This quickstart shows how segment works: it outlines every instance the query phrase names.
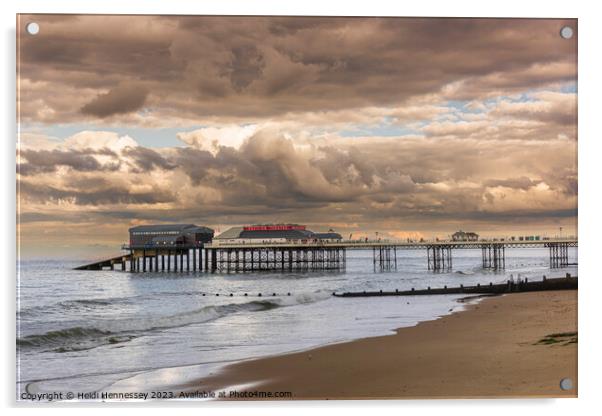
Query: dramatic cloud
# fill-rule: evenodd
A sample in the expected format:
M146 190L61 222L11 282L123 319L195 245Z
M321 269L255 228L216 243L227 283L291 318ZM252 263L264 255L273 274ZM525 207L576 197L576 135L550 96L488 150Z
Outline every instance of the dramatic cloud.
M235 120L266 119L278 114L341 110L372 106L399 106L416 97L437 96L441 99L476 99L574 81L576 77L576 39L564 40L557 33L566 24L576 26L576 21L555 19L474 19L259 17L119 16L78 16L67 19L60 15L35 15L43 28L39 36L28 36L20 25L21 48L20 75L25 82L20 85L22 120L56 122L81 119L88 115L103 118L130 115L125 120L134 123L155 123L177 118ZM144 107L150 111L144 116L131 113ZM61 94L49 94L60 85Z
M430 216L437 214L451 218L464 218L467 213L485 213L516 212L517 217L530 216L532 211L572 209L576 202L576 167L574 161L574 143L565 139L526 142L495 140L485 142L467 138L429 139L421 137L375 137L333 138L310 145L304 139L287 138L279 131L272 128L258 131L237 147L220 146L215 153L195 148L167 148L156 150L140 147L125 147L119 152L89 150L88 160L81 151L29 150L22 153L21 190L23 199L40 202L46 199L95 207L114 204L106 209L112 212L119 203L135 204L129 207L137 212L136 204L165 204L166 209L198 211L194 216L215 215L244 215L255 208L268 218L285 216L291 220L305 210L321 208L343 212L357 221L368 222L381 218L401 220L423 214ZM111 155L114 168L103 171L96 159ZM86 179L71 174L68 170L86 172ZM42 175L51 171L49 166L54 166L55 176ZM35 161L48 161L35 170ZM31 175L37 175L36 182L30 180Z
M132 172L137 173L148 172L157 169L170 170L175 168L176 166L152 149L137 146L135 147L127 147L123 152L125 156L129 156L132 160Z
M117 156L110 149L102 149L96 150L88 149L86 150L74 150L68 151L54 150L50 151L46 150L41 150L37 151L31 150L22 150L20 157L26 159L27 163L22 163L18 165L18 169L21 175L25 176L42 173L48 173L53 172L62 166L69 167L75 171L86 172L113 171L118 170L120 166L118 162L102 164L93 155L102 155L112 157Z
M141 87L132 85L130 86L120 86L115 88L104 94L99 95L81 108L81 112L87 115L91 115L102 118L117 114L126 114L140 109L144 104L147 97L148 91Z
M133 224L174 221L202 223L222 231L230 225L258 222L301 222L318 229L335 228L345 234L362 235L376 231L397 238L444 236L462 227L493 236L503 232L546 234L562 225L567 232L576 231L577 190L577 37L567 41L559 36L560 27L570 25L577 31L576 19L460 19L293 17L99 16L32 15L19 18L19 117L21 132L17 162L22 242L40 247L66 242L88 243L90 226L95 229L96 243L111 247L125 240L125 230ZM35 19L43 28L36 37L24 33L25 22Z

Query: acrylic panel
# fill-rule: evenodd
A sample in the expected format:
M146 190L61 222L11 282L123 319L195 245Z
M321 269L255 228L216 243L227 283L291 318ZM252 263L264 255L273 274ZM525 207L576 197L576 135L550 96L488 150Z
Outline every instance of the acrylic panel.
M240 16L78 15L24 14L17 16L17 103L18 115L17 190L17 401L223 400L398 399L577 396L577 19Z

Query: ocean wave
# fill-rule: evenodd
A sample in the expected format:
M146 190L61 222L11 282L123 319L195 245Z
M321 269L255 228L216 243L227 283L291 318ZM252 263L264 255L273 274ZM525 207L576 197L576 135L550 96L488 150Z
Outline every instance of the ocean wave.
M121 297L114 297L66 300L47 305L40 305L22 308L17 311L17 316L22 318L29 317L36 317L42 315L46 315L49 313L61 313L65 311L75 312L79 311L86 312L120 306L121 305L135 304L141 300L156 299L162 299L172 296L194 296L204 293L199 291L188 291L184 292L162 292L149 294Z
M80 344L84 341L105 337L111 334L109 331L104 331L97 328L75 327L65 329L49 331L43 334L30 335L20 338L16 341L18 349L42 347L50 347L50 348L63 346L66 340L71 340L75 344Z
M88 312L94 310L103 309L114 306L120 303L124 303L128 301L128 298L103 298L101 299L79 299L62 301L47 305L39 305L21 309L17 311L17 316L22 318L31 317L35 317L52 313L63 313L66 311L75 312L79 311L84 312Z
M91 326L87 327L80 326L46 332L42 334L32 334L17 339L17 346L20 350L39 349L61 352L78 351L92 348L103 345L115 344L129 341L142 335L146 332L179 327L207 322L236 313L245 312L257 312L270 310L275 308L315 302L327 298L328 294L324 292L307 293L289 297L260 300L254 300L247 302L205 306L199 309L168 316L151 316L129 319L98 321L93 321Z

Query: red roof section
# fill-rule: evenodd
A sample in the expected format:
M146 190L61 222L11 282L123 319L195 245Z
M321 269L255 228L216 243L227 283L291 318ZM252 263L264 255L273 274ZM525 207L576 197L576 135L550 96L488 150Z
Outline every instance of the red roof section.
M306 225L288 224L276 224L274 225L256 225L244 226L243 229L245 231L272 231L279 230L277 231L286 230L306 230Z

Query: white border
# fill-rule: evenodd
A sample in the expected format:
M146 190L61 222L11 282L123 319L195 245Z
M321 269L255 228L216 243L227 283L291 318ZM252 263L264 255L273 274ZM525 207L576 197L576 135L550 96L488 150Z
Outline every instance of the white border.
M80 1L58 0L20 0L17 4L2 1L2 81L1 100L2 104L3 148L2 181L3 186L1 263L4 269L2 274L4 323L2 354L4 375L0 392L5 406L14 407L15 387L14 367L15 267L15 175L14 170L15 140L15 13L111 13L134 14L240 14L354 15L528 17L564 17L579 18L579 237L580 241L579 262L581 289L579 295L579 400L458 400L382 402L363 401L345 402L298 402L293 404L271 403L219 403L195 409L199 404L178 404L178 412L195 413L204 412L225 413L244 409L247 414L304 414L308 412L333 412L333 406L344 408L348 414L365 414L370 408L377 407L378 412L396 414L420 411L427 414L464 415L474 414L503 415L519 410L528 410L530 414L581 414L600 406L598 402L601 372L600 359L600 324L598 320L602 277L595 268L600 255L597 251L597 235L600 231L599 194L598 178L602 178L600 155L600 78L602 71L598 42L602 37L602 23L594 1L558 1L530 2L523 0L507 0L492 2L462 0L446 1L423 0L410 2L374 0L360 2L307 0L295 2L279 0L264 1L234 0L195 1L189 0L98 0ZM163 413L169 404L156 403L143 409L137 404L116 405L150 413ZM81 412L83 410L60 404L40 409L44 412L61 413ZM94 413L115 405L98 405L84 410Z

